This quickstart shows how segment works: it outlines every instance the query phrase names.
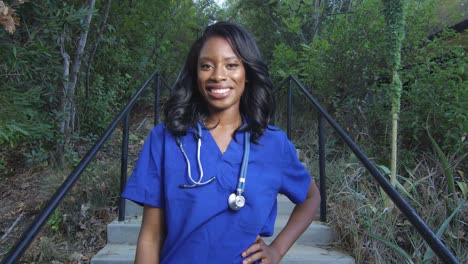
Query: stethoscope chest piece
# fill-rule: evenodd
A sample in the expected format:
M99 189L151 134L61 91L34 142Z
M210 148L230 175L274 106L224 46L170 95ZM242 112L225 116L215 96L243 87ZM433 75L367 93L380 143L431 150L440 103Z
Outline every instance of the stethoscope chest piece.
M245 197L241 195L237 195L236 193L232 193L229 197L228 200L228 204L231 209L235 211L236 211L242 208L245 204Z

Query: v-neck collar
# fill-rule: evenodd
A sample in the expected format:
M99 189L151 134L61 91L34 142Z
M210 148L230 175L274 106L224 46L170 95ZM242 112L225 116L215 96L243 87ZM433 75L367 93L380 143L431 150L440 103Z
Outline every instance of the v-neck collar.
M216 142L211 133L206 127L202 126L202 142L211 146L210 149L216 149L216 155L224 160L235 163L241 162L243 154L243 147L244 139L243 135L245 132L235 132L235 138L231 138L231 139L227 147L225 152L223 153ZM210 154L215 154L214 152Z

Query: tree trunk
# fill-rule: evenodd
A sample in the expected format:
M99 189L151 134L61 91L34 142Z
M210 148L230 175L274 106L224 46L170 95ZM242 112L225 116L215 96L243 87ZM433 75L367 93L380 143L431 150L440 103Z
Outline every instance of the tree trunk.
M63 60L63 90L59 99L61 115L59 126L59 131L63 138L57 142L53 163L57 167L63 167L65 162L64 157L65 147L68 142L71 135L74 131L74 122L76 114L75 98L75 92L78 81L78 77L88 34L94 8L95 0L90 0L88 9L88 13L85 19L84 30L81 32L75 57L73 61L72 67L70 70L70 57L65 48L65 41L67 28L65 27L63 32L59 38L60 48Z
M58 97L59 103L60 101L59 108L63 113L63 116L60 116L61 121L59 125L59 131L62 136L59 140L56 145L54 154L51 161L53 167L63 168L65 162L64 157L65 152L66 132L66 127L68 127L67 121L65 117L65 113L69 112L70 106L70 100L68 100L69 95L67 95L69 81L70 61L70 57L65 48L65 34L66 28L64 28L64 33L60 34L58 42L59 42L61 54L63 59L63 88Z

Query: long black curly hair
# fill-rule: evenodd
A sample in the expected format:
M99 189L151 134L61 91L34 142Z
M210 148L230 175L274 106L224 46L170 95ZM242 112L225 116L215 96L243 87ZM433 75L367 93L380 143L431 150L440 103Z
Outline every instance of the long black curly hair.
M267 128L274 113L275 107L275 103L273 95L273 85L268 72L268 68L262 59L261 54L255 41L249 32L238 25L227 22L218 22L207 27L202 36L195 41L191 47L184 66L174 86L170 97L164 111L166 126L175 136L182 136L186 134L188 128L195 127L197 122L202 122L208 117L209 113L207 104L199 92L197 81L197 65L200 52L205 42L212 37L223 37L229 42L234 52L242 61L244 65L246 73L246 86L240 102L240 114L246 117L247 122L235 131L250 131L251 135L251 141L256 142L264 133Z

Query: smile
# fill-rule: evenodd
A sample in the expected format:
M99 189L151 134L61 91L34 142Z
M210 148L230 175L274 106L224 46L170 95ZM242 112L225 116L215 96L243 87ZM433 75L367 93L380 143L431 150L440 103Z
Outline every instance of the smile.
M225 88L221 89L210 89L210 92L218 94L222 94L226 93L231 89Z

